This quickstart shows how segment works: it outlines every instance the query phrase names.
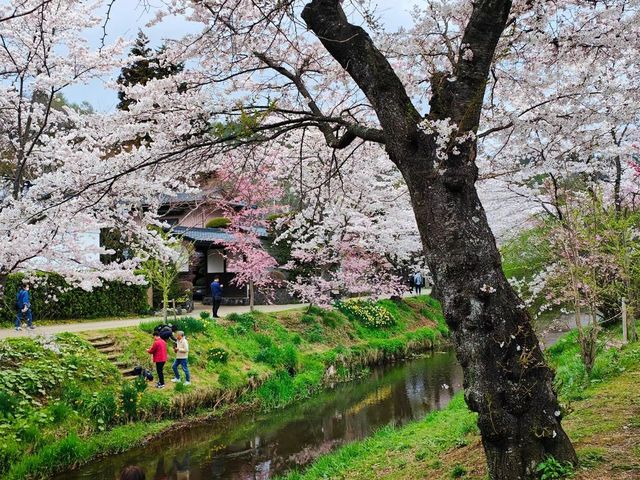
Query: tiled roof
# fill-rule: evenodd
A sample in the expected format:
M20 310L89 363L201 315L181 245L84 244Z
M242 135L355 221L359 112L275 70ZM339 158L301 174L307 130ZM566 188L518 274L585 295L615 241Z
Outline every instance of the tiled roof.
M198 242L232 242L234 239L233 235L221 228L200 228L176 226L170 230L172 234L183 236L183 238ZM267 230L264 228L256 228L255 230L258 236L262 238L267 237Z
M229 242L234 240L233 235L232 235L223 229L217 228L203 228L181 227L178 226L171 229L172 234L180 235L189 240L205 242Z

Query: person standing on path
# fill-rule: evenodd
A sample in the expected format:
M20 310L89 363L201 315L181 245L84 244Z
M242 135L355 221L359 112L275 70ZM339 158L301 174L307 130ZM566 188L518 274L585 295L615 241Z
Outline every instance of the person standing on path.
M420 296L423 283L423 278L421 272L420 273L419 271L415 273L413 278L414 284L415 293Z
M210 286L211 287L212 301L212 316L215 318L219 318L218 314L218 310L220 306L222 301L223 287L220 283L219 277L215 277L213 281Z
M154 332L154 342L148 352L148 353L152 355L152 360L156 367L158 378L157 388L164 388L165 385L164 380L164 371L163 373L164 366L167 360L167 344L160 336L158 332Z
M174 348L176 355L176 357L172 365L174 376L171 382L180 382L181 380L178 368L180 365L185 375L185 385L190 385L190 374L188 366L188 359L189 345L183 331L177 331L176 334L177 342Z
M16 303L17 315L15 323L15 327L16 331L20 331L23 318L26 318L28 328L32 330L35 328L32 323L33 317L31 308L29 288L31 287L27 284L23 284L16 296Z

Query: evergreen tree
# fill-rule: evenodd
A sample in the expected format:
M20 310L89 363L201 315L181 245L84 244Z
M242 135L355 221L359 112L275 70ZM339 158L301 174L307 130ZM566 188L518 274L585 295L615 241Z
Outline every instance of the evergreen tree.
M148 46L150 41L143 32L139 31L137 39L130 52L129 56L134 57L144 57L130 63L128 66L123 67L120 75L117 81L118 84L126 87L138 84L145 85L149 80L166 78L182 71L185 65L181 64L160 63L160 59L165 48L164 46L154 50ZM128 98L125 92L121 90L118 93L119 102L117 108L123 110L128 110L135 100ZM183 90L184 86L180 85L179 91Z

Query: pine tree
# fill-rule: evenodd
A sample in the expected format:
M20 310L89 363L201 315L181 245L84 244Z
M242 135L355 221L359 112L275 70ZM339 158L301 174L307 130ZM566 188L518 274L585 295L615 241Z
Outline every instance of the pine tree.
M138 84L145 85L149 80L166 78L182 71L185 66L182 64L160 63L160 59L165 49L164 45L154 51L149 46L149 38L140 30L137 39L130 52L129 56L134 57L144 57L130 63L128 66L123 67L120 75L117 81L118 84L126 87ZM121 90L118 93L119 102L117 108L123 110L128 110L135 100L128 98L125 92ZM179 86L178 91L184 90L184 86Z

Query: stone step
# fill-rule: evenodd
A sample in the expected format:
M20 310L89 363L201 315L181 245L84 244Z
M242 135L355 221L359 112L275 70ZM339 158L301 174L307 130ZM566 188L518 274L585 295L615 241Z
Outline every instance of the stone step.
M93 337L87 338L87 341L93 344L99 342L107 340L110 340L110 337L107 335L99 335Z
M93 347L99 350L101 350L115 345L115 341L107 339L108 340L103 340L99 342L92 343Z
M119 352L119 350L114 346L108 346L106 347L98 348L97 350L101 353L107 355L115 352Z
M118 353L112 353L108 355L107 354L107 359L112 363L116 361L118 357Z

